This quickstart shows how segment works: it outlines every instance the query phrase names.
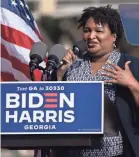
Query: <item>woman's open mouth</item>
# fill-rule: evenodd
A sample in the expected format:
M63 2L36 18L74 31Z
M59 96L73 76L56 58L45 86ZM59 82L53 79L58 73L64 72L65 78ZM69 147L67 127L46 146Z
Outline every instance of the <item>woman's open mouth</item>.
M88 48L90 48L94 47L99 43L90 42L88 43L87 44Z

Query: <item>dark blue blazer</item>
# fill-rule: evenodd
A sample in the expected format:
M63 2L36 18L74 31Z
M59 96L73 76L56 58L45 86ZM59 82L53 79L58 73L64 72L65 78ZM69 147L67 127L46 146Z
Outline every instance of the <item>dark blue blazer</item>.
M128 88L118 85L116 85L116 106L121 123L121 129L124 140L124 157L139 157L139 110L136 106L134 100L130 91ZM139 81L139 59L136 58L123 53L122 52L120 60L118 64L123 70L125 67L125 62L127 61L131 61L131 63L129 65L130 69L132 72L134 77ZM53 80L57 80L56 73L55 74L53 77ZM64 78L63 80L65 80Z
M125 148L124 150L126 155L124 156L135 157L139 157L139 109L136 105L133 98L132 94L128 88L117 85L116 94L116 107L121 121L122 131L124 139L124 144ZM131 61L130 65L129 63L130 70L131 70L134 77L139 81L139 59L136 58L123 53L122 54L120 60L118 64L123 70L125 67L125 62L127 61ZM130 154L129 152L130 150Z

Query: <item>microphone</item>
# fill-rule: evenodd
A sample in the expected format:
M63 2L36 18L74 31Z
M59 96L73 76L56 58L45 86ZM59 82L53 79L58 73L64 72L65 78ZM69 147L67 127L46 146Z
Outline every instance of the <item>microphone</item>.
M77 57L82 58L87 52L87 46L84 40L82 40L77 42L73 45L73 49L72 50L74 55L79 56ZM66 63L66 62L62 60L60 63L61 66Z
M50 50L47 63L46 65L46 69L44 71L42 78L43 81L47 80L46 79L51 81L51 75L54 70L58 68L64 64L65 64L65 60L64 62L63 59L66 54L66 49L64 48L65 47L59 44L57 44L53 46ZM82 40L74 44L73 49L73 53L79 57L81 57L87 53L86 49L87 51L87 48L86 43Z
M56 68L59 68L61 66L61 62L64 57L66 54L66 49L61 44L57 44L53 46L50 50L48 58L47 65L46 66L48 70L52 71Z
M31 60L29 64L30 70L30 74L31 80L35 80L34 79L33 71L38 68L39 70L43 70L43 68L38 65L44 60L44 59L46 55L47 49L48 49L47 45L42 42L38 42L34 43L34 44L30 52L30 60Z
M57 44L53 46L50 50L49 57L48 55L47 69L51 71L52 70L56 68L58 68L64 64L65 64L65 61L62 60L66 54L66 50L65 47L60 44ZM73 53L78 56L80 57L86 54L87 53L86 49L87 51L87 46L85 42L82 40L80 41L79 41L73 45Z
M61 66L61 62L64 57L66 54L66 49L61 44L57 44L55 45L50 49L47 62L45 70L43 72L42 81L46 81L47 80L51 81L51 75L53 71Z
M73 45L73 49L72 49L74 54L78 56L79 57L80 57L84 56L87 52L87 46L84 40L81 40L77 42Z

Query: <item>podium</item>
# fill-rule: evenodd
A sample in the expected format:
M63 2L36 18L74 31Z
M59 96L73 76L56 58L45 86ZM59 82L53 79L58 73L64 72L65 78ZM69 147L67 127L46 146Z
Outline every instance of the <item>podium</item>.
M97 139L101 137L101 135L41 135L37 134L35 135L2 135L1 138L1 146L2 148L11 149L27 149L41 149L42 153L41 157L46 157L46 152L50 157L48 149L49 150L53 150L54 156L58 157L59 156L55 153L60 150L76 149L89 148L94 147L92 148L98 147L100 143L98 142L99 140Z
M74 147L91 147L95 144L96 146L97 140L96 141L94 140L101 136L99 135L63 135L41 135L35 134L37 135L1 135L1 146L2 148L15 149L39 149L44 148L46 147L50 149L52 148L56 148L60 147L61 148L65 147L69 148ZM93 142L92 140L93 137Z
M97 147L99 145L98 138L100 138L103 133L103 86L102 82L84 82L83 84L78 82L68 83L69 82L63 83L54 82L44 83L36 82L22 83L18 82L18 84L9 82L7 83L2 83L2 104L6 104L2 106L2 117L7 117L2 119L2 125L1 146L2 148L15 149L41 149L43 153L41 157L45 157L45 151L52 149L55 153L58 150L85 148ZM29 128L30 124L33 126L46 125L50 126L54 123L55 129L40 129L36 130L34 129L27 129L26 125ZM51 94L55 94L57 95L51 98L50 97ZM43 101L41 100L43 96L41 95L45 95ZM55 91L57 87L59 90ZM31 93L31 98L29 97ZM45 97L49 95L49 97Z

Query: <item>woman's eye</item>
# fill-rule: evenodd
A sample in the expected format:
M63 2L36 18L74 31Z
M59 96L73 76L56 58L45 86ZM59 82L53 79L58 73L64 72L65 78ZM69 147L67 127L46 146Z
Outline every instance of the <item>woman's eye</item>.
M89 30L84 30L84 33L89 32Z
M104 32L101 30L96 30L96 32Z

